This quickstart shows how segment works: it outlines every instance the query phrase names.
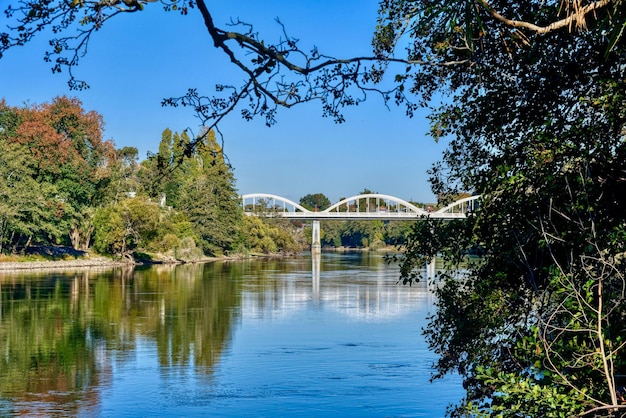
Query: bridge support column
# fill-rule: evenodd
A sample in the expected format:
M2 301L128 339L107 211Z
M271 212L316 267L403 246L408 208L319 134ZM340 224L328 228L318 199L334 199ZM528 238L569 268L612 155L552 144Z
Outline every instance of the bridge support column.
M427 280L434 279L436 278L436 257L433 257L431 261L426 265L427 276Z
M312 221L312 236L311 253L314 254L319 254L321 253L321 249L320 226L320 221L316 220Z

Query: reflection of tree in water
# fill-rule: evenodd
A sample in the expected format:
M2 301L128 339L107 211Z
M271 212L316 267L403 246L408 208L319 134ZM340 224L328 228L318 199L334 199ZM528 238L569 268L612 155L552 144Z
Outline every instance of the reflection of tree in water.
M239 302L238 282L232 278L229 265L221 263L174 266L161 266L135 270L132 276L121 270L115 272L116 280L101 279L96 285L94 300L94 309L98 316L108 343L112 348L127 350L135 347L137 337L141 336L156 340L160 364L166 366L189 364L193 356L193 364L211 368L229 339L233 317ZM113 328L108 324L117 324Z
M80 306L75 304L76 286L83 282L88 282L91 274L86 270L80 273L68 274L31 275L23 274L0 278L0 345L3 354L0 358L0 395L13 398L14 414L43 415L41 410L63 404L66 412L76 411L80 408L87 409L98 403L98 395L94 389L108 373L101 374L103 365L98 361L97 354L101 340L97 334L90 330L88 320Z
M95 388L105 385L112 378L107 350L132 351L140 337L155 339L161 366L194 364L210 370L230 338L232 324L240 303L239 281L233 277L235 265L212 263L213 264L158 267L140 270L118 269L99 272L93 271L7 275L0 276L0 344L3 354L0 358L0 396L11 399L16 408L32 408L28 410L14 409L16 413L33 413L37 403L48 410L56 409L53 405L63 405L60 410L71 413L79 408L83 411L97 404Z
M280 303L285 291L285 286L289 286L292 280L302 280L306 289L310 293L311 271L311 258L262 258L240 261L232 266L240 271L238 275L242 278L243 288L242 293L246 299L239 304L243 307L250 306L251 301L259 311L271 311ZM297 276L297 271L302 272L300 277ZM283 280L288 275L290 280Z
M240 302L240 281L235 279L232 265L221 263L212 263L196 266L181 266L175 269L171 280L163 282L169 284L155 304L156 316L149 315L154 321L149 328L158 342L159 359L162 366L183 365L189 364L193 354L193 365L211 368L219 358L224 347L230 341L232 327Z

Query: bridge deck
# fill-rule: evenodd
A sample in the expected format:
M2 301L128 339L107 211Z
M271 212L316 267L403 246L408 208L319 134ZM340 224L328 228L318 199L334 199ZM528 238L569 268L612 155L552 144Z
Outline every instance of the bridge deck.
M435 219L461 219L466 217L466 213L443 213L433 212L425 214L394 212L272 212L262 214L265 216L271 216L282 217L290 219L311 220L372 220L395 221L407 220L406 221L421 219L425 217L429 217ZM245 212L245 214L251 216L256 214L253 212Z

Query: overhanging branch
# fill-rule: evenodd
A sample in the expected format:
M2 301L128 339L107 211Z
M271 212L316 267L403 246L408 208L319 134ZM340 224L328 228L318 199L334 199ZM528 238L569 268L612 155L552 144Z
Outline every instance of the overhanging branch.
M567 15L565 18L555 21L545 26L539 26L531 22L521 21L507 18L499 13L485 0L476 0L478 4L482 6L494 19L510 27L527 29L537 34L544 34L566 27L571 28L573 24L578 29L586 29L587 16L595 11L610 5L617 5L620 0L605 0L595 1L581 8L578 0L573 0L564 1Z

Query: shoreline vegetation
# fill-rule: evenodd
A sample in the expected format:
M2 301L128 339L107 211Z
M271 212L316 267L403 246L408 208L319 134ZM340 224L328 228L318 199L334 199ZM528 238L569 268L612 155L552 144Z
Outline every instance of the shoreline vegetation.
M116 259L100 255L91 255L87 252L79 251L64 247L36 247L27 254L16 256L0 256L0 271L54 269L103 267L111 267L165 264L194 264L218 261L251 259L256 258L281 258L299 256L298 254L260 254L255 253L246 255L214 257L205 257L192 261L177 260L172 258L136 259L137 260ZM398 251L394 248L355 248L342 247L331 249L327 248L323 251L339 252L366 251Z
M0 270L76 266L135 265L199 263L214 260L236 260L251 257L290 257L301 253L310 243L313 228L306 222L276 216L281 210L279 203L271 199L259 199L247 208L238 192L232 166L227 162L215 131L202 131L193 147L185 152L185 146L193 141L186 130L180 133L165 128L157 152L140 161L136 147L115 148L114 142L103 140L103 118L96 111L85 111L79 99L62 96L41 105L12 107L0 99L0 192L4 193L0 206ZM358 221L327 221L320 238L322 246L375 249L403 240L411 230L408 222ZM331 206L330 200L321 193L305 195L300 200L305 208L322 210ZM346 210L360 210L381 205L377 198L369 196L352 203ZM365 189L359 194L374 195L372 191ZM259 216L245 216L250 210Z

